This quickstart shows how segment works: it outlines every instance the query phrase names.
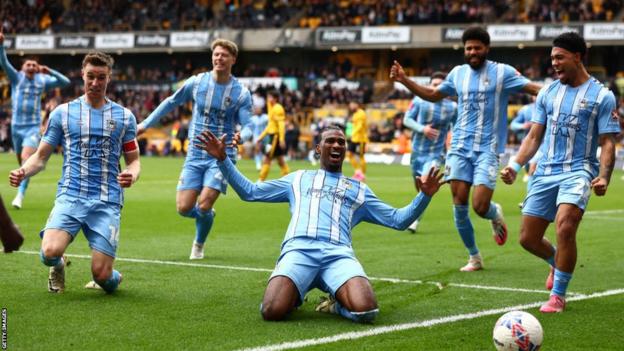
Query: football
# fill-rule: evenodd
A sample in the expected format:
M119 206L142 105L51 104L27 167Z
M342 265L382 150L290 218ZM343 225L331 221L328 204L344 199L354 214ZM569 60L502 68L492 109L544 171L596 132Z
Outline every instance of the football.
M514 351L535 351L540 349L543 339L543 330L541 324L532 314L522 311L512 311L505 314L498 319L494 327L493 334L493 341L497 350Z

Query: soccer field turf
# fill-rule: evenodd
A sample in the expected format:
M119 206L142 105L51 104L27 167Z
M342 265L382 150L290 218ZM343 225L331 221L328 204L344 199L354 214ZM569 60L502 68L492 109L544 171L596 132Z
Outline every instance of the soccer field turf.
M499 248L492 239L490 223L470 212L486 269L471 274L457 271L468 258L453 223L450 190L446 185L429 205L416 235L364 223L354 229L354 249L372 282L381 311L374 325L358 325L335 315L320 314L313 310L322 293L314 289L303 304L286 322L264 322L258 309L290 217L287 204L244 203L231 190L216 203L217 216L206 246L206 259L199 261L188 261L194 234L194 221L179 216L175 210L175 189L183 158L142 158L142 177L126 194L116 268L125 276L119 290L112 295L82 288L90 278L89 246L81 233L68 249L72 263L66 272L66 293L58 295L47 293L47 269L38 261L39 233L53 205L62 157L53 155L46 170L32 179L22 210L8 210L27 238L20 253L0 254L0 307L6 308L6 342L9 350L67 349L74 350L232 350L256 348L264 350L299 348L322 350L494 350L491 332L496 319L507 310L522 308L537 316L545 330L542 350L621 350L624 339L624 236L624 209L622 172L615 172L606 198L592 197L577 238L579 255L574 277L570 284L570 301L565 314L541 315L536 308L549 297L543 286L548 271L546 263L523 250L517 242L520 214L517 204L524 198L525 182L509 186L499 183L493 200L502 203L510 235L507 245ZM407 204L415 194L408 167L393 165L369 165L367 182L379 198L399 208ZM5 178L0 187L5 205L9 205L16 191L9 187L6 175L16 164L14 155L0 154L0 161ZM257 175L251 161L240 161L239 168L254 181ZM311 168L306 162L291 162L291 169ZM274 164L270 178L277 177L278 169ZM546 236L554 239L552 226ZM345 163L346 175L352 172Z

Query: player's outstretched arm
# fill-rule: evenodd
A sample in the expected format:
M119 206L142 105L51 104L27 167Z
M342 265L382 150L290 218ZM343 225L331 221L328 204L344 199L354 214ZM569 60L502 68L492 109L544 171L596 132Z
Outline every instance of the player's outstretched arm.
M439 101L447 96L436 89L420 85L416 83L407 77L402 66L396 61L393 62L390 73L390 79L398 82L402 84L413 93L421 98L431 102L435 102Z
M529 82L523 87L522 91L523 91L534 96L537 96L542 87L543 86L539 84L534 82Z
M52 69L45 65L39 65L39 73L41 73L49 75L46 80L46 90L50 90L59 87L63 87L71 83L70 82L69 78L64 75L56 70Z
M9 181L11 185L15 187L19 186L22 180L28 177L32 177L45 168L47 162L54 149L52 145L42 141L39 146L36 152L28 158L24 164L19 168L11 171L9 175Z
M544 125L537 123L533 123L529 132L529 133L522 142L520 149L514 160L510 160L509 164L501 170L500 175L504 183L509 185L513 184L519 171L535 154L539 148L544 135L545 127Z
M591 181L591 185L594 191L597 196L605 196L615 164L615 134L610 133L600 135L599 142L601 147L599 175Z

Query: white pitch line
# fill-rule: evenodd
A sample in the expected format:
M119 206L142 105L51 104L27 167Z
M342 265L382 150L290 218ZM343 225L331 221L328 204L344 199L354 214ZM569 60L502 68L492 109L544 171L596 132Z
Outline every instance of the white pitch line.
M448 286L453 287L471 289L477 289L499 291L518 292L542 294L549 294L550 292L546 290L537 290L509 287L489 286L458 283L448 283L432 281L411 280L394 278L378 277L368 277L372 281L381 281L395 283L418 284L427 284L436 285L440 290ZM239 266L219 265L199 263L143 259L118 257L114 260L121 262L128 262L167 265L176 266L197 267L232 270L260 272L265 272L272 273L272 269L249 267ZM66 254L68 258L92 259L90 255L70 254ZM39 255L39 252L33 251L17 251L15 252L33 255ZM583 296L583 294L572 292L566 293L571 296Z
M353 340L371 336L424 327L428 327L460 321L469 320L491 315L495 315L516 310L524 310L541 306L544 301L487 310L471 313L450 316L415 322L399 324L377 327L362 331L342 333L326 337L300 340L250 348L241 349L238 351L278 351L331 343L346 340ZM583 296L568 297L567 301L578 301L615 295L624 294L624 289L615 289Z
M591 215L587 217L593 219L597 219L609 221L624 221L624 218L619 217L615 217L599 216Z
M613 214L624 213L624 209L615 209L611 210L603 210L589 211L585 211L584 215L594 215L609 214Z

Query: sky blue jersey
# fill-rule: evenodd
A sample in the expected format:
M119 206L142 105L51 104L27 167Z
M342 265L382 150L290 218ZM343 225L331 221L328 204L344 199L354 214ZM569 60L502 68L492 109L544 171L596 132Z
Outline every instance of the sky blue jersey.
M517 113L513 120L511 122L510 128L513 132L517 134L520 140L524 138L528 134L528 129L523 128L526 122L531 122L533 114L535 113L535 103L531 103L522 107Z
M412 153L421 156L429 156L436 157L441 156L444 152L446 136L455 121L457 117L457 105L454 101L447 99L434 103L424 100L418 97L414 97L405 115L403 124L414 131L412 135ZM430 140L423 134L425 126L430 124L441 133L436 140Z
M508 97L510 93L518 92L530 81L509 65L487 60L479 70L474 70L467 64L456 66L450 73L437 89L446 95L458 97L458 117L453 129L453 134L450 151L469 155L473 152L491 152L499 154L504 152L507 133L507 115Z
M41 141L54 146L62 145L64 159L62 169L62 175L58 185L57 197L63 194L71 196L104 201L123 205L123 191L118 182L117 177L120 171L120 158L123 151L123 144L134 141L136 134L136 119L130 110L107 99L105 105L99 109L92 108L83 96L68 103L60 105L51 112L47 129Z
M11 85L12 118L11 123L13 127L30 126L40 125L41 121L41 98L43 93L58 87L62 87L70 83L70 80L62 74L54 70L50 69L50 74L35 73L33 79L27 78L25 73L21 71L17 71L8 60L4 46L0 45L0 65L7 75Z
M619 119L615 113L616 105L614 94L607 88L591 76L586 82L577 87L572 87L557 80L547 87L542 89L538 95L536 103L536 112L531 121L546 126L540 150L541 155L535 175L553 175L566 172L584 170L588 172L594 177L598 176L599 162L596 156L598 143L599 135L609 133L620 133Z
M251 139L253 142L257 142L259 137L262 133L266 127L268 123L268 114L263 113L259 115L253 115L251 116L247 125L241 132L241 137L243 140L247 140Z
M222 162L218 162L219 168L230 184L241 198L246 201L277 202L288 202L292 217L285 236L284 243L295 237L302 237L329 242L336 244L351 246L351 229L362 221L373 223L404 231L425 210L431 198L420 192L410 204L399 210L379 200L365 184L346 177L341 173L334 173L321 170L299 170L279 179L264 182L252 183L239 172L228 158Z
M211 72L205 72L191 77L172 95L166 99L141 123L144 127L148 128L154 125L164 116L180 105L193 101L192 118L189 128L189 139L192 143L198 135L205 130L209 130L218 137L227 133L226 141L230 143L236 131L236 125L246 126L251 116L252 103L250 91L245 87L233 76L227 84L220 84L215 81ZM213 158L208 153L198 147L190 147L187 154L187 160L204 160ZM236 158L236 150L228 147L228 157Z

